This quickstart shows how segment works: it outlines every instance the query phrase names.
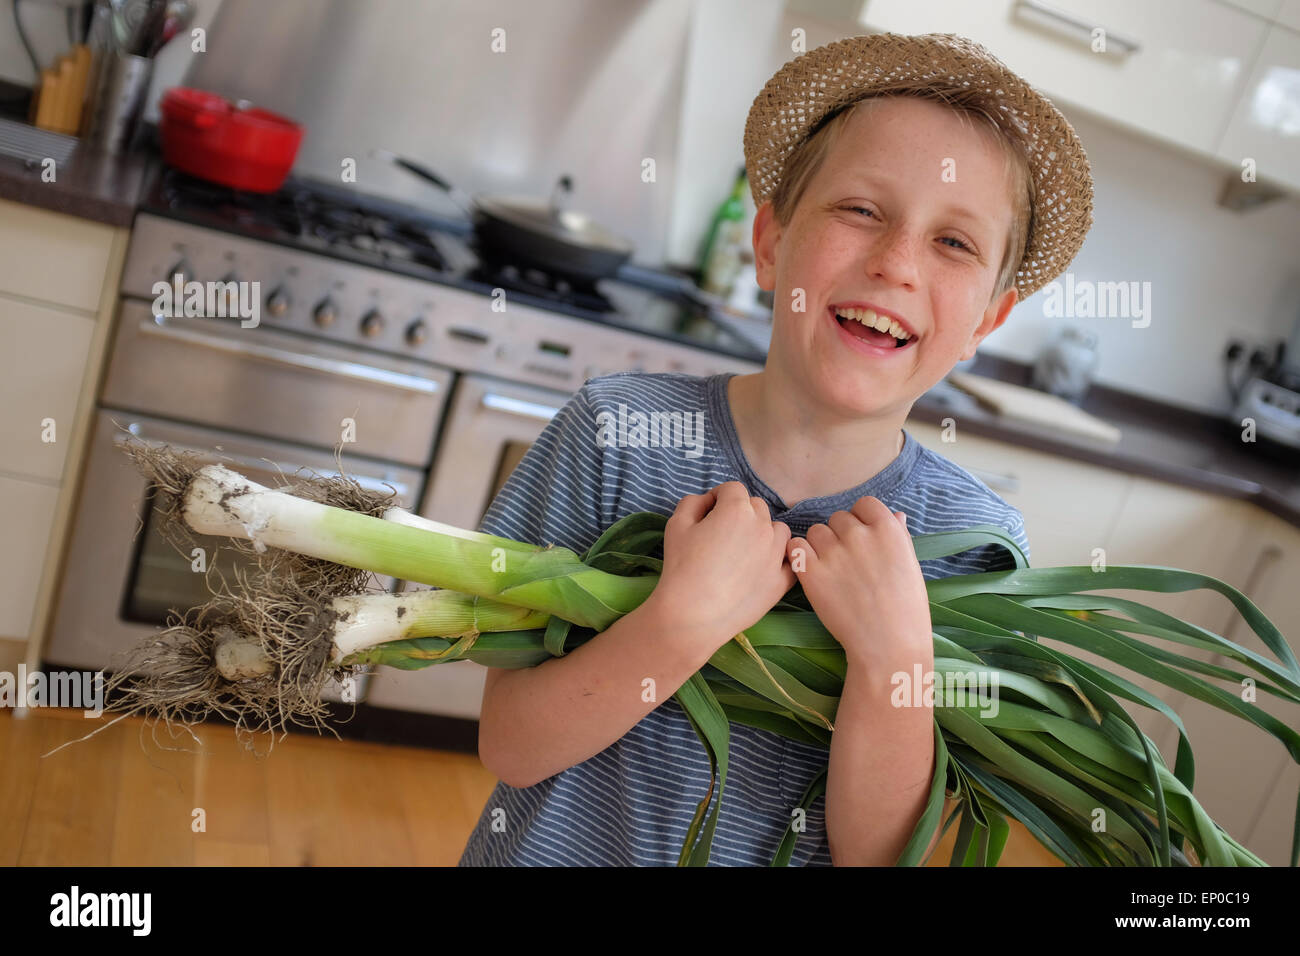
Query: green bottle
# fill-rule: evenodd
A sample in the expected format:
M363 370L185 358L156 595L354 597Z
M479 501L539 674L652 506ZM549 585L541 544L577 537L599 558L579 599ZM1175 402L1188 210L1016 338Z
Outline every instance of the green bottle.
M740 252L748 243L744 228L747 217L744 196L747 181L745 168L741 165L730 194L717 210L710 227L700 264L702 288L706 291L724 297L729 294L741 267Z

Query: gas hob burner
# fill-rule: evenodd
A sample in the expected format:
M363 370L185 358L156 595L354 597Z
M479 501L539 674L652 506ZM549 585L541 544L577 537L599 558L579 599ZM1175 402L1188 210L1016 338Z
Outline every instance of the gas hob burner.
M351 206L327 200L315 200L304 212L308 238L326 248L338 251L354 251L378 263L412 263L441 272L448 271L447 262L435 244L428 231L416 225L373 213L360 206Z
M210 218L223 220L253 234L300 236L303 232L303 223L299 208L300 198L286 190L268 194L244 191L191 176L166 166L159 182L159 195L167 208L186 212L201 211Z
M304 182L291 180L279 191L268 194L241 191L193 177L168 167L159 181L158 194L168 209L246 234L283 241L379 266L416 266L441 273L449 271L448 264L427 229L412 221L328 194Z
M526 293L551 301L579 307L596 313L608 313L616 310L615 305L595 287L595 281L549 271L526 263L507 261L492 254L476 244L474 250L479 258L479 266L468 273L467 278L472 281Z

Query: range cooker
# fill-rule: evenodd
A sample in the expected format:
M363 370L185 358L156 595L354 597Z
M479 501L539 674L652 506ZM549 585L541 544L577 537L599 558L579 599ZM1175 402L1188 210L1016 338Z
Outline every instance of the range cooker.
M531 442L585 379L615 371L748 372L761 368L763 350L733 316L720 316L685 277L629 263L614 278L583 282L479 254L470 223L426 213L347 185L292 178L275 194L235 192L159 166L147 188L132 229L110 356L46 658L50 666L112 669L115 655L164 623L169 609L183 610L206 600L205 568L233 569L239 560L217 540L201 541L203 555L182 555L164 541L153 521L151 489L117 447L129 438L190 449L268 484L305 468L326 475L341 469L368 487L395 489L402 503L433 519L472 529ZM473 749L485 669L468 661L411 672L381 670L352 686L331 688L330 699L356 707L352 731L406 742ZM226 283L230 308L213 311L159 307L159 282L183 291L186 283ZM255 310L238 311L237 296L256 290ZM387 589L412 586L381 578Z

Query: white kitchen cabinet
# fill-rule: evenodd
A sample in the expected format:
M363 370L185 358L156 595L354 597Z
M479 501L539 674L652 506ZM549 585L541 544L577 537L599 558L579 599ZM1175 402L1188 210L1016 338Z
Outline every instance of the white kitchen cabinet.
M94 328L94 317L0 296L0 340L6 344L0 355L0 379L5 383L6 403L0 423L0 471L57 483L61 478L72 434L82 377Z
M1259 510L1252 504L1213 493L1134 475L1106 553L1109 565L1151 564L1164 565L1208 574L1239 588L1245 588L1248 570L1234 561L1234 549L1247 521ZM1164 612L1209 627L1221 627L1232 608L1226 599L1214 592L1202 589L1172 593L1131 592L1144 595L1143 602Z
M1207 574L1244 591L1248 582L1248 569L1236 561L1234 549L1248 518L1257 510L1253 505L1211 493L1135 476L1129 489L1107 549L1107 565L1161 565ZM1226 599L1215 592L1204 589L1165 593L1125 589L1107 589L1104 593L1136 602L1221 634L1233 608ZM1163 714L1135 703L1124 704L1143 731L1158 742L1176 740L1176 729ZM1123 675L1171 705L1182 698L1181 693L1147 677L1122 670ZM1209 662L1214 654L1171 642L1144 636L1154 646Z
M0 199L0 294L12 297L23 297L90 313L98 309L114 237L120 230L108 225Z
M1224 545L1241 534L1243 513L1257 511L1253 506L1215 495L1123 473L965 433L956 427L957 441L942 443L940 427L909 422L907 428L924 444L980 477L1024 515L1033 567L1092 565L1100 548L1107 566L1126 564L1158 564L1202 572L1241 587L1245 582L1233 571L1233 552ZM1099 571L1097 592L1138 602L1220 633L1230 607L1220 595L1202 591L1163 593L1107 588ZM1135 703L1124 702L1141 728L1155 739L1171 726L1163 715ZM1178 694L1151 679L1120 668L1118 673L1168 702ZM1116 670L1115 666L1078 647L1060 645L1062 649L1084 661ZM1155 644L1183 653L1187 648L1155 640Z
M1270 180L1300 190L1300 33L1281 26L1271 26L1250 74L1246 86L1217 150L1219 156L1239 169L1245 159L1254 159L1256 175L1261 182Z
M1295 650L1300 649L1300 588L1295 587L1295 569L1300 567L1300 530L1250 503L1139 476L1132 476L962 432L958 425L956 442L941 442L941 427L910 420L905 427L917 440L980 477L1024 515L1035 567L1091 563L1093 547L1105 548L1107 567L1123 564L1156 564L1200 572L1220 579L1246 593L1277 626ZM1294 765L1280 743L1255 725L1070 645L1050 642L1067 653L1120 674L1168 703L1184 722L1196 761L1194 794L1212 818L1252 851L1279 865L1289 851L1298 777L1282 763ZM1105 588L1101 593L1127 598L1211 630L1272 658L1225 597L1205 589L1167 593ZM1178 731L1162 714L1131 702L1121 701L1173 767ZM1300 729L1300 705L1287 704L1261 692L1256 703L1288 725ZM1158 646L1241 671L1242 666L1219 655L1141 636Z
M0 639L25 642L29 667L39 659L39 643L47 622L66 529L117 292L129 231L0 199L0 343L0 399L5 409L0 421L0 520L7 531L0 554ZM50 434L46 420L52 420L54 441L43 440Z
M1049 5L1018 0L993 0L976 3L954 0L917 3L912 0L867 0L859 17L862 27L899 33L955 33L976 40L1047 96L1150 136L1213 156L1269 23L1259 17L1213 0L1049 0L1058 16L1035 9ZM1106 52L1093 52L1093 28L1105 30ZM1137 46L1125 53L1126 40Z
M0 590L0 637L27 637L37 603L37 596L55 514L59 490L58 485L0 476L0 521L5 529L3 545L0 549L0 578L5 584Z
M909 420L904 427L923 445L972 473L1023 514L1033 566L1090 565L1094 548L1105 546L1122 504L1130 478L1127 474L968 433L958 421L951 431L925 422ZM945 432L956 440L943 441Z
M1300 566L1300 529L1248 503L1138 479L1135 483L1110 550L1114 563L1159 563L1207 573L1243 591L1280 630L1294 651L1300 644L1300 592L1294 587L1294 569ZM1278 864L1289 850L1296 784L1282 763L1294 764L1281 744L1260 727L1186 694L1142 678L1135 681L1167 702L1182 720L1197 764L1193 794L1215 821L1259 856ZM1258 639L1226 598L1205 589L1168 595L1115 592L1201 625L1274 661L1277 657ZM1140 726L1156 743L1172 768L1176 755L1178 729L1160 713L1126 704ZM1300 730L1300 707L1259 691L1255 704L1289 726ZM1236 661L1149 638L1143 640L1247 674L1252 672ZM1273 797L1279 776L1290 780L1289 810L1279 809ZM1240 687L1207 677L1212 685L1240 694ZM1277 832L1285 825L1286 850L1276 844Z
M1185 697L1171 704L1184 722L1197 767L1192 793L1212 819L1250 850L1276 864L1289 852L1291 829L1295 809L1296 783L1285 767L1296 765L1281 743L1260 727L1197 699ZM1269 807L1279 776L1292 779L1289 791L1290 810L1285 821L1286 849L1274 843L1279 822L1269 817ZM1261 692L1255 704L1292 728L1300 728L1300 705L1283 703ZM1176 742L1176 730L1167 746L1160 747L1172 769ZM1243 670L1236 662L1220 661L1223 665Z
M1192 791L1212 817L1249 848L1272 863L1282 864L1289 853L1298 782L1294 762L1283 746L1263 729L1193 698L1175 699L1173 705L1184 721L1197 763L1197 779ZM1300 565L1300 530L1277 516L1255 509L1247 516L1233 560L1248 570L1251 579L1248 596L1277 627L1294 652L1300 651L1300 590L1295 587L1295 571ZM1300 730L1300 707L1259 690L1255 704L1291 728ZM1219 631L1225 637L1272 660L1277 658L1234 611L1231 626ZM1218 655L1214 662L1251 674L1244 666ZM1162 749L1171 752L1175 741L1172 732ZM1285 790L1279 803L1276 788ZM1286 840L1278 842L1284 829Z

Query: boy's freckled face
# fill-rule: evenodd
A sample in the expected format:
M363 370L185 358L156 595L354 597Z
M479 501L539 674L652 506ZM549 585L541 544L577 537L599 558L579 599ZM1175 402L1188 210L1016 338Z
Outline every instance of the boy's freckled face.
M788 227L783 232L766 204L760 212L758 254L759 284L777 292L770 362L813 390L818 400L848 415L887 413L907 407L973 352L979 340L1001 324L1015 299L1013 291L992 298L1014 214L1010 160L992 134L940 104L915 98L887 98L863 104L850 118L801 197ZM845 334L828 314L831 305L863 301L898 315L920 338L896 355L865 355L845 342ZM805 312L793 312L793 289L804 289Z

